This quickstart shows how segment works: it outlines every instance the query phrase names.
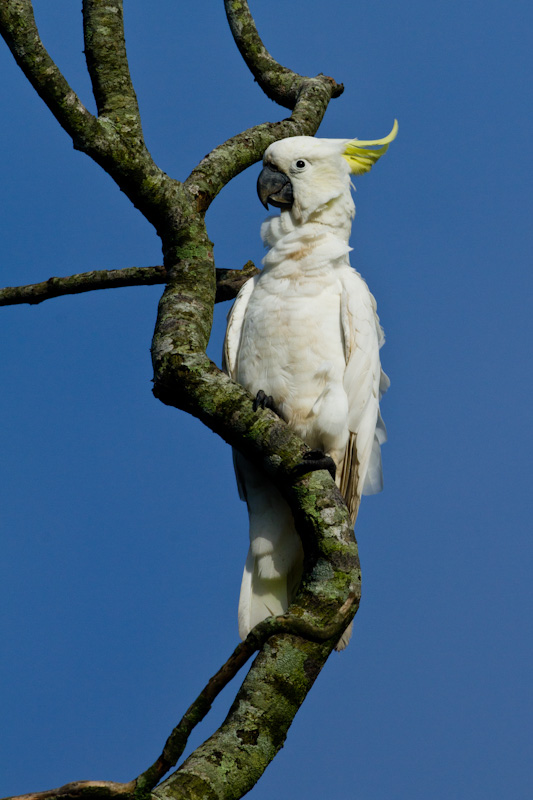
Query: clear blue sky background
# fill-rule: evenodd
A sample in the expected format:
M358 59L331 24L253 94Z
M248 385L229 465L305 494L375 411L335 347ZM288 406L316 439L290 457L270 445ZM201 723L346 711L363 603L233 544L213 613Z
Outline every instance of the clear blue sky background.
M390 436L384 452L386 491L365 500L356 529L363 569L363 599L349 650L332 656L289 732L285 747L251 795L255 800L278 798L389 800L524 800L531 797L530 727L531 673L531 360L531 105L530 32L533 15L530 0L384 1L375 6L356 1L251 0L264 43L281 62L306 75L324 72L345 83L346 93L331 104L319 133L327 137L380 137L399 119L399 137L371 174L358 179L352 261L374 290L388 339L382 358L393 383L382 408ZM155 401L151 394L150 343L161 286L100 292L0 310L2 447L1 686L2 743L0 795L50 788L78 778L129 780L157 756L170 729L237 643L236 604L247 544L246 510L237 498L228 446L196 421ZM88 270L161 264L159 240L103 171L73 147L2 46L0 50L2 285L17 285ZM287 116L254 85L231 39L220 1L150 3L126 1L127 43L148 146L159 165L173 177L184 178L205 153L228 137L254 124ZM265 213L255 195L256 166L224 190L207 215L218 267L237 267L263 256L258 230ZM45 44L83 100L93 109L82 53L81 2L37 0L34 6ZM236 688L233 684L191 739L191 748L207 737L223 719ZM228 305L217 307L210 353L218 362Z

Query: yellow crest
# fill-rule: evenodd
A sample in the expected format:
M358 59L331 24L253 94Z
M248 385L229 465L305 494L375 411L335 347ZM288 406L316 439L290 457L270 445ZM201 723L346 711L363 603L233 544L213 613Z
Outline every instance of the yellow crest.
M396 137L398 129L398 122L394 119L394 124L390 133L385 137L381 139L364 141L356 139L348 141L342 154L350 166L351 173L355 175L361 175L369 171L376 162L388 149L389 145ZM378 149L367 149L376 147Z

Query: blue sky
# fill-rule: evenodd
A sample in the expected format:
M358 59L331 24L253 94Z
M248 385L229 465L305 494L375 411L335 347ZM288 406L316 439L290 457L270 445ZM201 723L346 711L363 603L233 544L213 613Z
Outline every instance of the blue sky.
M329 73L347 86L344 95L330 104L320 136L372 138L386 135L397 116L399 136L372 173L357 179L352 261L376 296L387 339L382 360L393 384L382 406L390 437L384 451L385 491L364 501L356 529L363 569L363 599L349 650L332 656L291 728L285 747L249 796L391 800L530 798L531 693L530 482L531 117L529 104L531 4L523 1L430 3L383 0L378 7L356 2L250 1L265 44L280 61L303 74ZM0 582L2 750L0 795L49 788L80 778L128 780L156 758L171 728L237 642L236 605L247 544L246 511L236 496L229 448L196 421L155 401L151 394L150 344L161 287L141 287L56 299L37 306L0 308L2 448L2 578ZM2 285L18 285L88 270L161 264L159 241L151 228L102 171L72 145L2 46L1 50ZM287 116L254 85L232 41L220 1L202 0L193 4L125 2L127 42L147 143L160 167L180 179L214 146L250 125ZM258 229L265 213L255 195L256 166L227 186L207 215L218 267L234 267L263 258ZM35 11L45 44L83 100L93 108L82 55L81 2L36 0ZM226 714L238 682L219 698L211 716L193 733L191 748L210 735ZM209 354L218 362L228 304L217 308Z

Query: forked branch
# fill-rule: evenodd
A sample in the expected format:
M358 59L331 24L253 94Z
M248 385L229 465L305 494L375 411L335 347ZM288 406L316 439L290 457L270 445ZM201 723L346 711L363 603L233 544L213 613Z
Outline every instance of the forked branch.
M279 634L287 634L300 636L310 641L324 642L331 638L336 643L353 614L349 613L356 602L356 593L352 593L329 625L319 628L310 623L296 617L291 617L289 612L281 617L271 617L258 624L236 648L228 660L211 679L174 729L168 739L161 755L152 766L136 779L136 790L142 792L152 789L177 762L184 750L190 734L196 725L204 719L216 698L251 656L260 649L269 638Z
M352 610L358 599L352 592L332 621L320 629L307 622L289 614L264 620L254 628L243 642L239 643L227 661L210 680L171 733L158 759L137 778L126 783L106 781L81 781L69 783L57 789L14 797L9 800L51 800L56 797L65 800L81 800L85 797L112 798L135 798L145 797L177 762L184 750L191 732L206 716L216 698L253 654L259 650L268 639L278 634L285 634L301 636L311 641L324 642L330 639L337 641L353 614Z

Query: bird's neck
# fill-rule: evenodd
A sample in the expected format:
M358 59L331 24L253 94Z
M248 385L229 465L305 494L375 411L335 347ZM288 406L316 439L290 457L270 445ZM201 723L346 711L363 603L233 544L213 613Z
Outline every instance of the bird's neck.
M296 202L290 210L280 212L289 216L294 229L307 224L319 224L327 228L328 232L345 242L348 242L351 232L352 223L355 212L355 207L349 188L348 190L333 198L318 208L304 208Z
M342 264L347 264L350 248L348 241L351 226L310 219L305 222L295 222L289 211L282 211L281 215L269 218L264 223L261 230L262 238L269 249L263 261L263 275L268 274L275 278L285 278L299 280L304 276L314 275L318 272L323 274L326 265L333 269Z

